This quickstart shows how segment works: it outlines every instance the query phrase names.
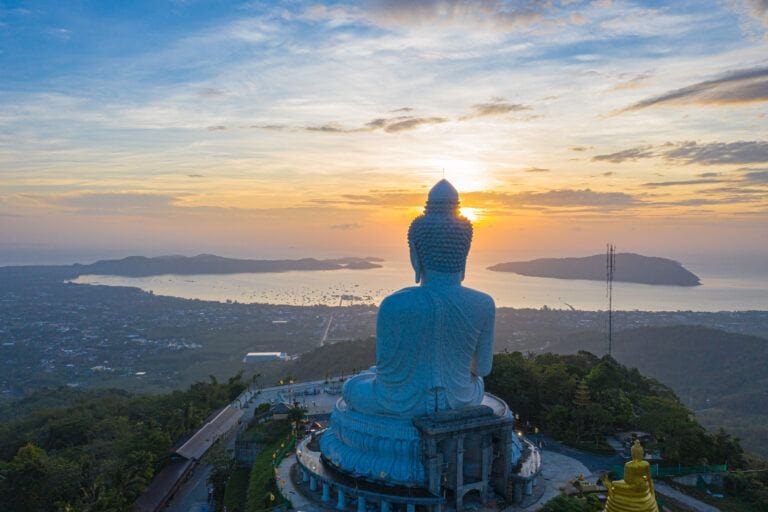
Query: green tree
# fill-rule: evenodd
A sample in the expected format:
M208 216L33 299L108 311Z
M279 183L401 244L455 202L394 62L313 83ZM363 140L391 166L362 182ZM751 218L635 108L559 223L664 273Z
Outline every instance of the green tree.
M514 353L497 355L494 358L493 370L486 380L487 388L507 402L515 413L534 422L538 421L542 410L541 403L538 393L540 388L536 374L533 370L530 362L519 351Z
M29 511L33 512L55 510L61 505L76 500L78 487L77 474L73 465L63 460L49 457L46 451L32 444L27 444L19 449L15 457L8 463L4 463L0 466L2 502L10 510L21 512Z
M590 495L583 497L560 495L549 501L541 508L541 512L598 512L602 510L603 506L596 496Z
M303 407L295 406L290 409L288 413L288 417L289 421L293 424L296 435L300 433L301 424L304 420L306 416L306 411Z
M657 439L664 458L670 463L678 463L686 465L708 464L712 454L710 450L711 446L703 429L695 420L691 412L676 400L670 398L649 396L642 398L639 405L640 413L637 424L639 428L650 433Z
M220 510L223 505L223 501L227 482L231 475L234 468L234 460L226 452L223 444L219 442L212 448L212 452L206 456L206 460L211 466L211 472L209 476L208 481L212 489L214 502L216 503L216 510Z

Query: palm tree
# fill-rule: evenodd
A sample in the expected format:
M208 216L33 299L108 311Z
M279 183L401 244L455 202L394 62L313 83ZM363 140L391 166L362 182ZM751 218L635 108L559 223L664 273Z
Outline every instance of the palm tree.
M299 406L295 406L289 410L288 415L289 420L293 423L296 435L298 436L301 423L306 417L306 410Z

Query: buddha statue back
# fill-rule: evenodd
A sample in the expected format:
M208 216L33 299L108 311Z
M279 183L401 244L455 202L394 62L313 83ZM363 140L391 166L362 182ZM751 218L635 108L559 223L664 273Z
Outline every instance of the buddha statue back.
M430 191L424 213L412 222L408 234L411 261L418 286L405 288L385 298L380 307L377 320L376 347L376 365L348 380L331 418L330 429L321 439L322 452L333 464L347 471L406 484L417 483L423 479L423 469L419 460L418 434L412 424L413 418L436 412L480 405L485 398L482 377L491 372L495 307L492 297L461 285L473 234L471 222L459 214L459 194L447 180L441 180Z
M422 286L402 290L390 296L381 304L377 329L377 366L348 382L344 394L348 406L361 412L412 417L448 409L456 409L481 403L484 393L481 375L488 374L492 362L493 324L494 307L492 299L483 294L458 286L440 286L427 283Z
M424 214L412 221L408 235L411 261L420 286L405 288L387 297L380 306L377 323L377 343L376 366L348 381L343 392L348 408L365 413L412 417L438 411L481 404L484 395L482 377L490 372L493 353L493 332L495 307L491 296L461 286L472 237L472 224L459 214L459 194L448 181L442 180L430 191Z

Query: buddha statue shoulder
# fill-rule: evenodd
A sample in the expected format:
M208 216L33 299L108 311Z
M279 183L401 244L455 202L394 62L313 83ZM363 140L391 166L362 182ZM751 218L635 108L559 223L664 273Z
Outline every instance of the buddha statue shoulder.
M631 449L632 459L624 465L624 479L616 481L609 481L606 476L604 481L609 493L605 508L605 512L659 512L649 464L644 458L644 451L640 441L636 439Z
M400 290L385 298L379 309L376 332L376 365L349 380L344 387L344 398L349 408L362 413L406 417L412 417L446 409L456 409L482 403L484 393L482 377L490 373L492 363L495 310L493 299L484 293L461 286L473 234L471 222L459 214L459 194L447 180L441 180L430 191L424 213L413 221L408 232L410 258L418 285Z

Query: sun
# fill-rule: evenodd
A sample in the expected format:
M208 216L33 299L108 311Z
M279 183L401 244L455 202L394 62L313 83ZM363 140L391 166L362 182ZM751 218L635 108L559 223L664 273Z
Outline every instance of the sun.
M460 207L460 214L472 222L476 222L480 220L483 216L483 212L480 208L466 207Z

